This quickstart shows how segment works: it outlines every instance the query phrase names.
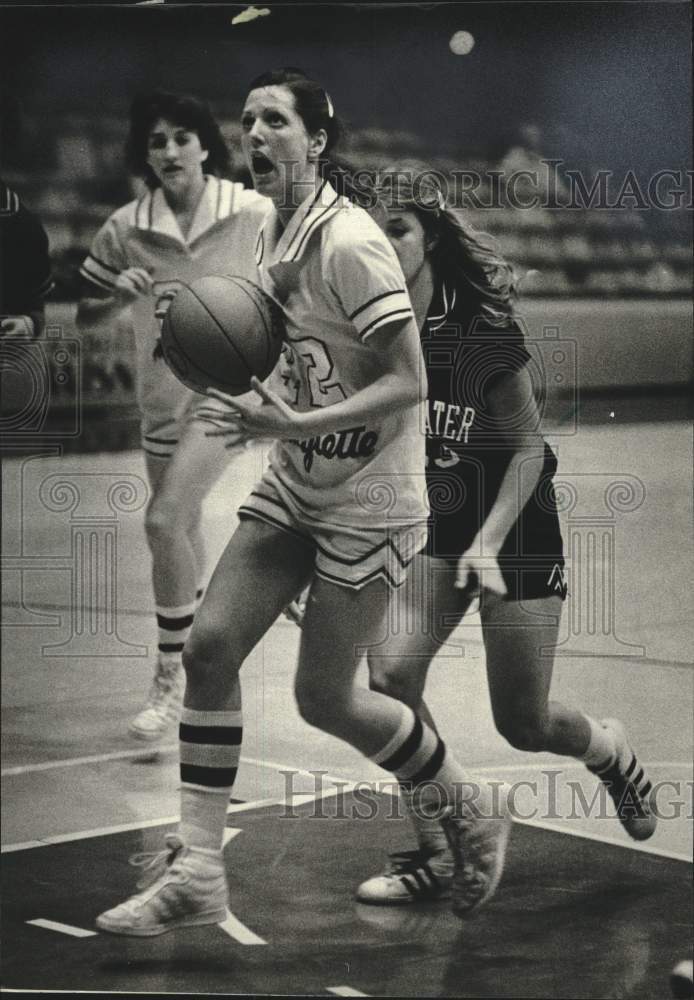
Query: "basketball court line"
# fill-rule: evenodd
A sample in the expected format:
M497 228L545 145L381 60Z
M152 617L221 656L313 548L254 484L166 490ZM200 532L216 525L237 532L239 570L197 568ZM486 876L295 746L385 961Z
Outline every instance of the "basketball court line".
M366 997L370 995L362 992L361 992L348 986L332 986L330 987L325 987L328 992L334 995L344 997Z
M26 921L27 924L79 938L84 938L97 936L97 932L42 918Z
M92 829L68 834L52 835L35 840L4 845L0 849L0 854L11 853L43 847L55 846L64 843L169 825L177 825L180 820L180 814L148 820L139 820L130 823ZM355 783L336 779L342 787L334 786L316 793L301 793L289 796L284 795L246 802L231 803L227 808L227 815L279 805L297 807L313 800L335 797L342 792L350 791L355 787Z
M624 841L610 837L563 827L557 824L539 820L516 819L513 821L522 825L568 835L592 841L643 853L692 864L693 860L692 856L662 848L656 848L642 842Z
M62 843L166 825L176 825L180 819L178 815L148 820L143 820L68 834L50 836L37 840L5 845L0 848L1 854L57 845ZM333 782L333 786L313 793L300 793L290 796L285 795L247 802L230 804L226 809L229 814L280 805L300 806L310 801L332 797L372 783L363 780L351 781L324 773L323 778ZM625 841L540 820L513 818L516 823L550 831L675 860L692 863L692 857L686 854L652 846L643 842ZM295 774L314 777L311 772L300 769L293 769L275 762L257 762L249 759L245 762L294 771ZM378 789L382 794L397 795L397 789L387 787L388 782L384 782L384 787ZM542 769L543 765L534 765L535 770ZM484 770L498 772L497 768ZM675 766L690 766L679 763ZM659 765L649 764L653 768ZM583 767L577 764L572 767ZM480 773L484 769L476 769Z
M229 936L241 944L249 946L267 945L268 942L252 931L234 916L228 909L225 920L217 925L222 930Z
M608 654L602 658L606 660L617 660L621 662L632 662L637 665L647 667L663 667L676 670L694 671L694 661L687 661L635 656L629 652L622 655ZM40 602L31 604L29 608L17 601L3 601L1 607L40 612L58 611L71 612L71 605L46 603ZM592 652L583 652L579 650L568 653L556 652L557 665L581 659L599 659L599 655ZM119 614L143 618L153 618L154 611L138 609L119 609ZM467 636L449 645L458 646L469 645L476 648L483 647L483 639ZM289 626L296 628L296 624L281 613L272 626L280 625L284 627ZM22 623L5 623L4 628L12 628L29 627ZM84 604L83 611L91 611L96 609ZM479 622L475 622L475 627L479 629ZM56 627L48 625L40 627Z
M100 754L8 767L0 770L0 776L4 778L24 774L105 762L122 759L145 758L154 754L167 754L178 750L178 743L171 743L137 749L118 751ZM272 761L264 761L254 758L241 757L240 762L281 772L286 771L301 776L314 778L319 773L323 779L338 781L348 780L354 783L353 779L336 778L317 769L313 771L295 768L290 765ZM527 764L493 765L471 768L471 773L491 774L501 771L505 773L521 773L527 771L541 771L552 767L553 761L543 763L531 762ZM651 768L691 768L691 761L644 761L644 766ZM581 763L572 759L558 758L556 762L564 770L584 768Z

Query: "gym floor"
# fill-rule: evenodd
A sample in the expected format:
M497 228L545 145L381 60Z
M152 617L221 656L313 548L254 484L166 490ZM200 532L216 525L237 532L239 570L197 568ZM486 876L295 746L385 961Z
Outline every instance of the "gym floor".
M360 782L387 782L388 776L347 746L306 726L296 712L290 687L300 631L282 617L243 667L245 730L242 763L229 812L226 851L232 910L225 925L174 932L153 940L119 938L95 932L94 917L130 893L135 875L127 860L133 852L155 850L176 823L178 804L175 730L156 755L131 745L125 729L146 696L156 635L143 526L144 466L139 452L61 456L56 449L3 459L3 915L4 989L366 996L660 998L668 995L668 974L676 962L691 955L692 724L691 429L686 422L628 420L606 400L603 420L581 422L577 434L547 435L557 450L567 500L562 515L569 586L553 689L556 696L597 716L618 715L659 791L660 825L650 842L632 843L596 793L596 781L575 761L514 751L493 731L478 616L468 618L432 666L427 697L445 739L471 771L513 785L517 816L504 878L492 902L470 922L456 920L444 902L388 908L355 903L354 888L383 865L386 852L414 846L385 783L367 795L353 787ZM235 510L262 470L265 454L260 446L235 458L207 500L204 523L212 562L235 524Z

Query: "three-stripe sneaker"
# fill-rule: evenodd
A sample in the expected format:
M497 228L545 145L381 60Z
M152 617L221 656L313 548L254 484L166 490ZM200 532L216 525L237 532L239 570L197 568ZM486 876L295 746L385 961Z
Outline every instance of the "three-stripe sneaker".
M145 707L130 723L128 731L130 736L138 740L150 742L159 740L170 727L178 723L181 714L185 685L185 680L182 665L176 660L168 662L158 658L154 676Z
M616 719L603 719L600 724L613 735L616 748L616 758L603 768L589 768L605 785L617 809L617 815L627 833L635 840L645 840L652 836L656 829L657 819L652 810L650 799L652 790L652 786L628 741L622 723Z
M455 815L451 806L441 821L454 859L455 869L451 886L452 910L458 917L466 917L489 900L496 890L504 869L506 850L511 831L512 821L507 801L504 797L494 815L482 816L467 814Z
M136 887L142 890L121 904L101 914L96 920L97 927L110 933L133 936L156 936L176 928L221 923L226 919L228 900L225 871L221 852L186 846L178 835L172 834L166 837L167 848L163 852L134 855L130 864L145 867L145 874Z
M439 853L418 849L391 854L385 872L367 880L360 885L356 894L357 900L364 903L387 905L398 905L421 901L440 899L448 895L453 875L453 859L448 850Z

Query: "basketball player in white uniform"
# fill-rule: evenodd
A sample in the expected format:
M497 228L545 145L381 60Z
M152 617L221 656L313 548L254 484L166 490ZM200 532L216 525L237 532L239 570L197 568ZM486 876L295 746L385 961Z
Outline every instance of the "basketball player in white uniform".
M234 273L257 279L253 254L258 227L271 203L255 192L214 175L228 168L228 152L218 127L206 105L193 98L157 92L135 100L132 107L128 148L129 167L148 182L148 193L115 211L100 229L80 270L86 289L77 313L81 328L113 322L129 307L135 336L137 400L141 411L141 433L151 494L146 516L146 534L151 553L158 632L158 656L148 700L128 730L134 738L154 743L165 736L167 728L179 719L184 684L181 657L205 571L203 542L200 533L201 504L231 456L189 418L203 397L189 390L169 370L158 347L162 319L180 284L211 273Z
M274 206L263 227L258 249L263 285L282 302L287 316L287 353L280 394L254 381L262 406L214 393L229 409L222 419L213 408L200 411L217 425L220 438L233 445L259 436L277 438L269 469L240 511L240 524L219 562L202 603L184 655L187 683L180 730L181 825L150 869L151 879L141 892L97 918L100 929L126 935L156 935L176 927L224 921L228 900L222 846L227 804L238 766L242 736L240 667L283 608L309 582L295 687L299 710L307 723L348 742L438 809L445 800L444 820L455 844L457 870L453 886L453 908L462 915L484 903L494 891L501 873L510 824L506 804L494 801L488 785L476 785L473 808L464 792L471 788L441 739L406 706L387 695L354 685L361 651L381 638L389 592L404 582L408 562L425 543L427 514L422 403L427 395L418 332L395 253L376 223L332 188L328 175L347 190L347 180L326 158L338 135L332 104L322 87L296 70L279 70L257 79L251 86L242 117L244 151L258 190L270 196Z

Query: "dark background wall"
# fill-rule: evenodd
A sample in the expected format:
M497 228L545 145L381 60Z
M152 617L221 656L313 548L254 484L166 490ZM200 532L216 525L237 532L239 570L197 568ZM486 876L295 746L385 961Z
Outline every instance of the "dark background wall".
M0 12L2 74L22 96L29 111L41 109L122 112L136 90L160 85L196 91L215 101L227 115L239 114L247 82L260 71L278 64L299 65L315 75L331 92L338 112L359 125L411 130L424 138L437 153L493 155L513 138L522 122L541 123L545 154L562 157L574 165L643 172L684 166L691 149L690 5L683 3L576 3L374 4L270 4L271 15L233 26L231 21L242 5L121 7L103 6L4 7ZM447 46L452 32L463 29L473 33L477 44L468 56L454 56Z
M692 369L691 259L691 110L691 9L688 4L663 2L422 3L418 4L266 4L269 14L246 23L231 24L246 5L151 5L0 6L0 68L3 86L20 104L24 129L0 150L3 174L41 218L50 237L57 286L47 312L51 323L73 337L77 269L99 224L136 191L124 168L123 149L129 102L137 92L157 87L196 93L211 102L230 144L239 177L238 121L249 82L263 70L282 65L299 65L323 83L352 132L346 150L355 163L368 165L406 154L426 159L446 172L460 167L482 173L540 167L542 157L564 161L562 169L581 170L589 186L597 170L610 171L609 194L613 200L631 175L645 193L656 171L673 170L685 183L678 210L669 211L627 198L619 206L572 209L469 209L468 221L493 235L521 278L520 310L530 335L546 350L545 329L556 330L576 347L576 364L559 379L549 372L548 389L556 395L629 391L686 394ZM94 448L106 447L103 426L118 427L117 413L127 418L121 442L136 443L132 388L132 341L107 329L83 343L83 404L104 410L105 420L92 419ZM469 55L453 55L448 40L460 29L471 33L476 41ZM70 382L54 403L69 406Z

